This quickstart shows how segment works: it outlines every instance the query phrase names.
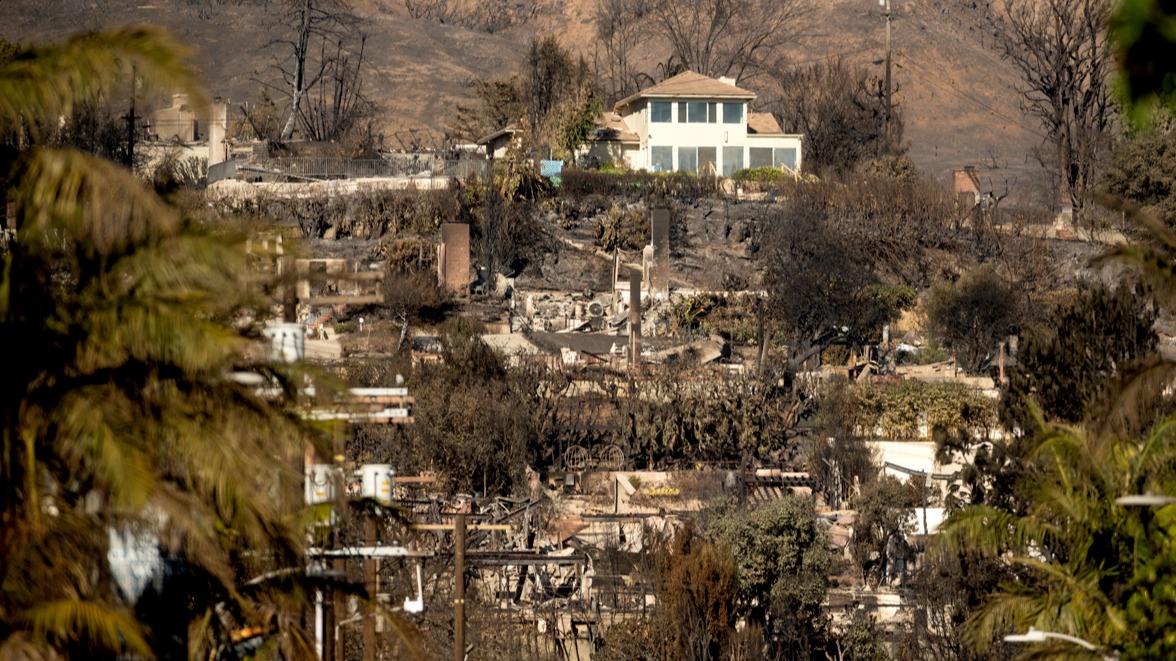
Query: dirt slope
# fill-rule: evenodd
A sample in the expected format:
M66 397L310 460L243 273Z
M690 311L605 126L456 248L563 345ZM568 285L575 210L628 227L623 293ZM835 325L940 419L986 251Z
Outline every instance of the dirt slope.
M1025 159L1028 148L1042 142L1034 120L1021 115L1012 69L985 45L992 40L981 28L986 3L956 0L893 0L895 101L905 113L910 154L924 171L945 181L952 168L968 165L999 168L985 175L999 192L1007 176L1023 191L1033 177ZM395 148L394 132L409 128L433 130L439 138L451 116L454 103L466 95L464 84L472 78L509 72L520 65L529 37L536 32L557 34L570 47L591 58L594 0L552 1L528 27L492 35L410 18L402 2L391 0L361 0L353 4L369 35L368 52L374 67L366 84L385 109L386 144ZM213 93L236 100L256 97L258 78L270 78L272 13L278 4L238 6L195 0L6 0L0 3L0 39L57 39L79 30L131 22L164 24L189 43ZM869 65L884 55L885 25L879 5L871 0L822 0L810 17L805 38L787 53L790 62L803 63L834 57ZM652 43L650 61L666 59ZM755 90L754 78L745 84Z

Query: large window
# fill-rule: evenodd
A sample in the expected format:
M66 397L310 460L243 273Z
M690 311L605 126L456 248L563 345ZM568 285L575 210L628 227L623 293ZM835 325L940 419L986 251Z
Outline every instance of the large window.
M773 166L772 157L773 159L773 148L753 147L749 149L749 167L753 169Z
M651 122L656 123L668 123L672 122L673 103L669 101L651 101L650 106Z
M793 148L777 148L755 147L749 149L750 162L749 167L753 168L770 167L778 168L781 164L793 169L797 168L797 150Z
M701 174L714 174L717 163L717 149L714 147L699 147L697 151L697 172Z
M673 171L673 148L669 146L653 146L651 149L651 162L650 166L653 171Z
M743 124L743 102L723 102L723 124Z
M722 150L722 172L723 176L728 177L732 176L735 172L744 168L743 164L744 152L743 147L729 147L725 146Z
M698 170L698 156L696 147L678 147L678 170L685 172L696 173Z
M718 113L717 104L713 102L697 101L692 101L688 102L682 101L678 103L678 121L681 123L717 123L718 119Z
M774 148L773 166L778 167L784 165L791 169L795 170L797 166L797 150L794 148Z

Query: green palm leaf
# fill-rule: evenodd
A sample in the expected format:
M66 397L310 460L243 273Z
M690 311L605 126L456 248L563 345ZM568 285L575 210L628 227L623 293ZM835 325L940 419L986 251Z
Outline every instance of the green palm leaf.
M130 613L111 608L109 604L73 599L63 599L41 603L23 612L16 618L17 622L28 627L35 637L57 643L89 643L97 649L112 650L123 650L146 657L154 656L151 648L142 634L140 625Z
M22 125L37 137L38 128L56 123L60 117L70 115L77 106L109 94L122 85L127 93L132 75L147 89L170 91L186 91L198 106L203 96L197 83L197 74L187 59L189 52L158 27L136 26L80 35L58 44L40 45L28 48L0 68L0 125Z

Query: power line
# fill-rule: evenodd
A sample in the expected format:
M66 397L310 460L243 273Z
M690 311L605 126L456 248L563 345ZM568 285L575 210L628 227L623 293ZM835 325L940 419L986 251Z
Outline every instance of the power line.
M1049 139L1037 129L1031 127L1014 118L1002 113L986 102L956 87L955 83L944 79L940 74L934 72L924 65L912 59L907 55L903 54L905 63L915 69L925 78L924 82L944 92L951 94L964 101L985 110L990 114L1022 129L1043 140Z
M789 66L793 67L798 66L831 60L842 57L872 51L877 48L872 46L870 47L865 47L849 51L834 53L823 56L797 62L789 62Z
M985 110L995 116L1040 136L1037 130L1023 123L1019 120L1004 114L985 101L980 99L973 95L960 89L953 81L948 80L941 74L933 71L925 65L910 58L904 54L905 63L918 71L921 75L931 80L925 81L939 90L944 91Z

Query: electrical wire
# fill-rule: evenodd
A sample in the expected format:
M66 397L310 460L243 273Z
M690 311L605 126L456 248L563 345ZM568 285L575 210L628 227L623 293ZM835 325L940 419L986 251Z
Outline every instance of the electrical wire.
M946 80L939 74L934 72L926 66L912 59L907 54L900 54L903 62L917 72L923 77L923 81L933 87L956 97L986 111L993 116L1012 124L1045 141L1047 137L1038 129L1031 127L1019 120L1009 116L997 110L990 104L958 88L953 82Z

